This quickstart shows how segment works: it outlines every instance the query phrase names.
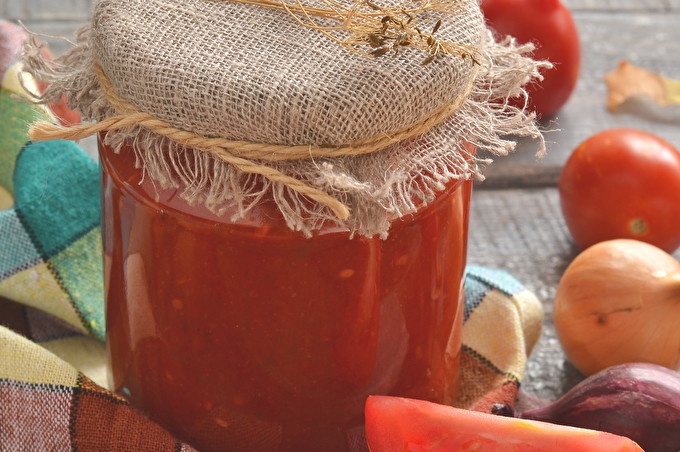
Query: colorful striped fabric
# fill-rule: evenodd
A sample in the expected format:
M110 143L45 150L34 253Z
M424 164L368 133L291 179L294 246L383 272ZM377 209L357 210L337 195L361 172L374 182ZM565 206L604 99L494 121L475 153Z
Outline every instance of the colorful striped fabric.
M0 445L2 450L24 451L193 451L191 447L176 440L167 432L131 407L126 401L101 387L70 365L31 341L5 328L0 328L0 403Z
M14 207L0 212L0 230L7 232L0 235L0 295L31 306L35 306L73 325L79 330L104 340L103 292L100 232L99 180L97 176L97 164L73 142L61 141L50 141L41 143L28 143L17 156L13 181L14 187Z
M127 401L107 390L104 339L105 331L100 230L99 177L97 165L76 143L61 141L27 143L27 128L30 121L50 115L43 108L17 100L16 95L28 96L16 82L19 68L6 54L0 56L2 83L0 94L0 187L0 246L0 325L0 377L0 450L116 450L156 451L192 450L130 406ZM485 267L467 266L459 407L488 411L495 402L513 406L528 356L541 333L543 310L537 298L506 272ZM0 28L0 52L6 52L11 43Z
M529 291L511 275L502 270L468 265L465 280L465 307L464 314L463 347L461 359L461 388L458 403L461 407L490 412L493 404L498 403L513 406L520 381L524 375L527 359L541 334L544 313L542 305L533 293Z

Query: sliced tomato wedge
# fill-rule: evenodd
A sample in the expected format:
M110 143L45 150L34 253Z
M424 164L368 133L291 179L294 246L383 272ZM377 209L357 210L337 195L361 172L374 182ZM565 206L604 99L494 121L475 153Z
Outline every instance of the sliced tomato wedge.
M635 442L625 437L599 431L570 427L539 421L533 421L466 410L419 400L387 396L369 396L365 404L366 435L370 452L398 452L453 451L500 452L517 451L528 452L537 451L583 452L587 451L600 452L644 452Z

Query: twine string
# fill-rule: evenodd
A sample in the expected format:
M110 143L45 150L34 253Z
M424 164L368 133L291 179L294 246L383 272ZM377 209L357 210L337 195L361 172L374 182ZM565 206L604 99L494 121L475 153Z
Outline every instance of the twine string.
M258 6L285 11L302 26L318 31L349 50L370 56L378 57L390 52L397 53L401 47L408 46L425 51L426 55L420 64L429 64L439 55L454 55L468 59L478 64L478 50L470 46L440 39L435 36L442 23L440 18L429 31L416 17L422 12L431 11L452 15L458 14L463 10L464 2L460 0L425 0L403 1L391 6L380 6L371 0L354 0L350 7L335 0L320 0L325 7L317 8L305 5L299 0L226 0L232 2ZM338 37L332 31L342 30L348 33L347 38ZM324 19L333 23L333 25L321 25L314 19Z
M338 146L296 145L290 146L233 140L217 137L206 137L196 133L179 129L166 122L139 110L131 103L119 95L99 64L94 64L94 71L99 81L105 96L117 114L95 123L69 126L63 126L43 121L33 124L29 131L29 138L34 141L61 139L77 141L101 132L108 132L135 126L141 127L185 147L205 152L245 173L261 175L272 182L280 183L300 194L329 208L342 221L350 216L350 208L325 191L313 187L298 179L288 176L277 170L259 162L272 162L316 158L330 158L349 155L353 156L376 152L394 144L422 134L443 121L456 111L467 97L472 88L475 77L471 77L466 91L462 93L452 102L444 105L419 122L390 134L384 134L365 140Z

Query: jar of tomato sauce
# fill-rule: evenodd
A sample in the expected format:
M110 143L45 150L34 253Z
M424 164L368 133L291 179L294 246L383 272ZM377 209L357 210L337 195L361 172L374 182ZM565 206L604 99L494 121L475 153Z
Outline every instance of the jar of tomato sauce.
M350 450L352 444L362 444L363 405L369 394L390 394L453 404L457 394L463 306L462 300L471 180L454 180L429 203L392 223L387 238L354 236L339 227L326 226L309 237L290 229L271 200L266 197L243 218L234 220L229 211L218 216L200 204L190 205L179 196L180 189L161 190L134 165L129 147L115 153L100 141L103 189L103 234L107 312L107 342L111 386L165 427L200 450L325 451Z
M45 61L38 46L26 54L26 70L47 83L43 102L67 98L69 107L80 112L84 123L67 129L44 125L32 132L32 139L80 139L100 132L107 347L111 388L178 437L202 451L365 451L362 427L365 400L370 395L396 395L453 405L458 392L469 205L473 180L490 160L474 156L475 147L493 155L505 155L515 144L504 137L541 135L532 117L507 102L544 68L524 54L532 49L509 40L496 43L476 0L411 5L395 0L341 2L233 0L95 0L90 24L78 33L74 47L56 60Z

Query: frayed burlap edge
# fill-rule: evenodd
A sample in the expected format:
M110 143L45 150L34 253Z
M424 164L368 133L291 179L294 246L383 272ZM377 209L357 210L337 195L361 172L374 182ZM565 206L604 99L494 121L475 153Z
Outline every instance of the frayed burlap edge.
M181 196L191 204L202 203L216 213L234 212L232 220L244 216L269 192L279 208L288 226L309 236L330 222L355 234L386 237L392 221L413 212L430 201L454 179L483 178L482 168L492 162L470 153L466 144L495 155L506 155L516 147L515 136L529 136L538 140L538 157L545 153L545 144L534 115L508 104L508 97L526 96L523 85L541 77L539 71L550 66L548 62L536 62L527 55L534 49L531 45L518 45L511 37L497 43L489 30L480 49L480 67L467 98L445 122L419 136L367 155L289 161L267 162L273 169L326 192L348 207L351 213L346 219L340 219L327 206L315 203L283 184L240 171L200 150L188 148L136 125L107 133L104 141L118 153L126 142L134 149L136 165L143 168L145 175L163 188L182 188ZM24 47L25 70L37 79L47 83L48 87L41 97L41 102L47 103L66 95L69 107L80 112L85 121L101 121L117 113L106 97L95 73L96 57L89 45L91 29L88 25L78 32L76 46L55 61L46 61L42 56L40 43L34 36ZM403 171L386 172L380 181L363 179L360 169L396 156ZM437 158L418 159L418 150L441 145L449 152L440 152Z

